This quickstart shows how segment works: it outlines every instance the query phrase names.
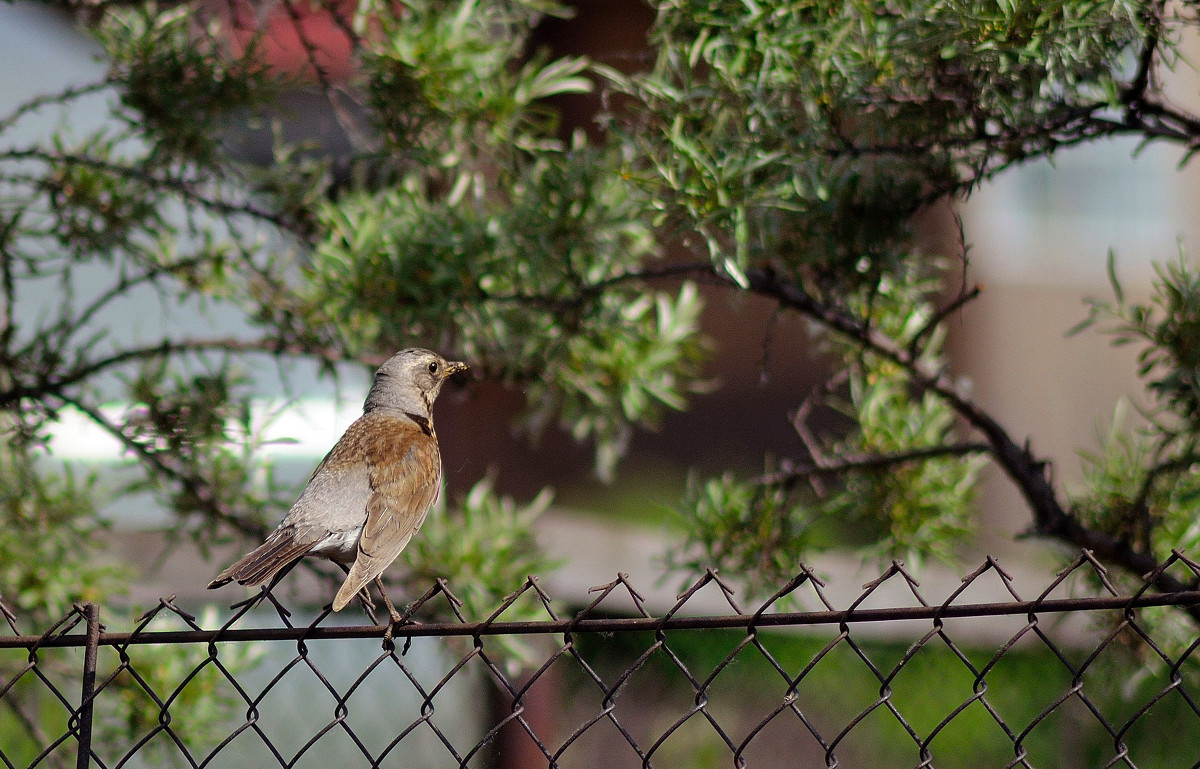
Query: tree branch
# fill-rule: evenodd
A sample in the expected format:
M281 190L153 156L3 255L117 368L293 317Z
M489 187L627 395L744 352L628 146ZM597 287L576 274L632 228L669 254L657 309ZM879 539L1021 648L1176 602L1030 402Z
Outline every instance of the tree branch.
M25 148L10 148L0 151L0 160L29 160L52 164L58 163L83 166L99 171L134 180L153 188L164 190L178 195L183 199L217 213L228 215L242 215L265 221L293 234L303 233L303 228L286 216L248 203L235 203L206 195L194 189L199 180L188 180L154 175L141 168L70 152L54 152L37 147Z
M808 419L815 407L824 401L825 396L833 392L849 380L850 374L849 369L840 369L821 384L814 387L798 407L791 420L794 429L809 455L814 466L825 466L831 464L825 457L818 439L809 428ZM812 474L810 478L810 484L818 495L824 495L824 488L819 474Z
M914 360L920 356L920 343L928 335L945 319L968 303L976 298L982 293L981 285L976 285L967 290L961 292L955 299L936 311L926 322L918 332L913 336L908 345L908 353Z
M1197 464L1200 460L1194 452L1193 447L1189 447L1176 456L1163 460L1157 458L1146 474L1130 507L1130 519L1135 529L1135 536L1139 537L1141 547L1149 553L1152 543L1152 515L1149 501L1158 480L1163 477L1184 472ZM1160 445L1159 452L1164 447Z
M840 463L816 463L785 470L775 476L760 476L759 482L793 482L801 477L817 477L847 470L875 468L932 456L988 452L1009 477L1029 504L1036 533L1083 548L1120 565L1139 576L1153 572L1158 563L1149 551L1138 550L1129 542L1085 526L1062 504L1047 472L1047 462L1035 456L1027 445L1018 444L990 414L969 398L946 372L932 369L920 361L920 350L912 345L902 345L843 310L821 303L793 282L786 281L769 269L751 269L746 272L751 291L769 298L824 325L833 332L855 340L859 345L904 367L916 387L933 392L946 401L962 419L983 436L987 443L968 443L876 457L854 457ZM731 279L715 270L710 262L678 264L622 274L586 287L585 292L597 292L622 282L692 275L708 279L731 288L740 289ZM979 294L979 286L964 292L934 317L939 321ZM1166 593L1191 588L1168 574L1160 573L1154 586ZM930 331L932 323L918 334L918 338ZM1200 621L1200 609L1193 615Z
M781 461L781 471L757 476L752 482L763 485L778 485L788 488L798 481L818 476L835 475L854 470L881 470L909 462L946 457L962 456L990 452L990 444L977 442L923 447L889 454L844 456L839 461L831 463L795 463L788 460Z
M850 338L867 350L888 359L907 370L911 380L920 389L933 392L947 402L962 418L985 438L991 455L1018 488L1032 512L1035 533L1090 550L1140 576L1154 571L1158 563L1152 554L1136 550L1128 542L1086 527L1062 505L1046 471L1047 461L1035 457L1028 447L1018 444L997 421L964 393L953 379L943 371L933 370L893 340L844 311L821 303L797 285L781 279L771 270L753 269L746 272L752 291L769 297L819 322L834 332ZM1164 572L1155 579L1155 587L1165 592L1193 589ZM1191 613L1200 621L1200 607Z
M627 283L658 280L686 276L716 278L723 286L724 280L715 272L711 261L666 264L639 270L631 270L591 283L580 285L575 295L559 297L535 294L485 294L485 298L492 301L522 303L538 305L557 311L572 309L602 293L607 289Z
M49 105L64 105L68 102L78 98L114 87L114 82L108 79L98 81L86 84L67 87L55 93L43 94L30 99L17 106L7 115L0 120L0 132L7 131L24 117Z
M205 255L181 260L167 264L152 265L133 277L122 274L113 285L97 296L72 319L70 333L72 334L82 329L98 313L110 303L124 297L129 290L142 284L152 282L163 276L186 271L204 264L211 260Z
M149 466L155 475L174 481L190 494L205 511L205 515L216 522L222 523L247 537L262 538L268 531L267 527L245 520L214 493L213 486L208 480L186 470L169 461L159 452L154 451L131 437L120 426L111 421L98 410L79 399L61 396L64 403L74 407L115 438L143 464Z
M1147 25L1148 30L1138 57L1138 65L1134 76L1121 96L1122 102L1127 105L1132 105L1142 100L1151 82L1157 56L1158 47L1161 40L1162 11L1164 3L1160 1L1148 4L1150 8L1149 12L1151 15Z
M62 397L63 402L74 407L115 438L143 464L149 468L151 477L163 478L175 483L192 497L201 508L206 519L226 526L247 539L262 540L270 532L270 527L247 519L217 495L215 484L195 472L168 459L162 452L154 451L131 437L118 425L109 420L98 410L78 399ZM303 558L299 564L323 579L330 580L332 576L319 559ZM179 459L170 454L170 459Z
M25 384L14 383L5 389L0 389L0 410L22 399L53 395L64 399L67 389L105 371L134 362L175 354L211 351L282 356L313 357L331 365L352 360L340 349L328 348L320 349L268 338L256 339L226 338L166 340L153 345L122 350L86 363L82 363L76 368L59 376Z

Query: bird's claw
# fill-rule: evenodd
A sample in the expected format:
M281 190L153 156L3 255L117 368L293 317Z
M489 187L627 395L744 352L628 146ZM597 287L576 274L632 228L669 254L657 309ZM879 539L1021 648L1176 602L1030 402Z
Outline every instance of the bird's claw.
M394 639L397 630L407 626L417 626L422 624L421 622L413 619L409 616L405 616L397 613L390 618L390 621L385 630L383 638L383 642L385 646L391 645L394 649ZM405 641L401 654L406 654L412 642L412 635L405 635Z
M396 629L408 623L407 619L396 612L394 610L390 615L389 620L384 635L384 640L390 640L393 636Z

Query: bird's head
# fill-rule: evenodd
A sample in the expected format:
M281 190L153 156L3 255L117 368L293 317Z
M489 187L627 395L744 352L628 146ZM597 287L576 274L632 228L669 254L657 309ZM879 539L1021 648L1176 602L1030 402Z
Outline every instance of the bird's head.
M412 348L401 351L390 358L376 371L373 384L364 404L364 412L369 412L377 408L393 408L427 417L431 415L432 406L446 378L470 368L466 363L446 360L435 352L419 348Z

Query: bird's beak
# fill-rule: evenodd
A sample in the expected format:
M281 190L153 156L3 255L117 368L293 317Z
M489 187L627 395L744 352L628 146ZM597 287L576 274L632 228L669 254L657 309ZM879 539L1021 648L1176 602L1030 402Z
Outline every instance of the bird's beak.
M448 361L443 370L443 378L447 378L461 372L465 371L469 369L469 365L463 362L455 361Z

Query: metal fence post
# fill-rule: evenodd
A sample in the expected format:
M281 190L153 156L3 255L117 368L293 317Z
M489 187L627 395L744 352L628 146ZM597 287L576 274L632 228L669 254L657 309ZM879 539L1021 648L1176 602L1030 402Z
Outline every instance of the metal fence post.
M88 769L90 762L93 719L93 700L95 685L100 632L99 609L97 604L88 602L83 607L87 630L77 730L78 748L76 769Z

